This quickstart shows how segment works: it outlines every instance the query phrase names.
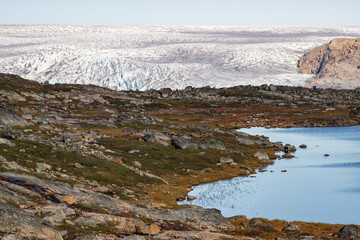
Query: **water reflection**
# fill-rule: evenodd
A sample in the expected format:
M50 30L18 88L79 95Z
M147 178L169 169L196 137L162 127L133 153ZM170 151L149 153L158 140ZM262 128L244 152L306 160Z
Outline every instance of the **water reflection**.
M189 194L197 197L195 201L183 203L199 205L208 208L219 208L225 216L244 215L248 217L265 217L270 219L297 220L319 222L350 224L360 224L360 187L360 126L353 127L325 128L266 129L262 128L256 128L241 130L247 133L255 135L266 135L273 141L280 141L294 145L306 144L308 149L299 149L295 154L296 158L279 160L273 165L267 167L268 172L258 173L256 178L242 177L216 182L195 187L193 191ZM286 169L286 174L280 171ZM329 158L323 155L330 154Z

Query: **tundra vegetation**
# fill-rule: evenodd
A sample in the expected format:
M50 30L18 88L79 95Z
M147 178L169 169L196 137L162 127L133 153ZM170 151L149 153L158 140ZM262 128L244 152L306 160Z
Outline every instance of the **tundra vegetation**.
M276 151L284 151L284 145L270 142L265 136L251 136L235 130L242 128L258 126L273 127L345 126L359 124L360 90L338 90L267 85L255 86L241 86L217 89L209 87L199 88L188 87L183 90L166 89L142 91L117 91L90 85L41 84L8 74L0 74L0 237L4 239L122 239L309 239L357 238L358 234L357 226L348 226L261 219L247 219L244 215L225 219L218 210L191 206L179 206L176 202L185 199L192 186L216 180L249 175L276 161ZM287 145L287 150L296 151L293 146Z

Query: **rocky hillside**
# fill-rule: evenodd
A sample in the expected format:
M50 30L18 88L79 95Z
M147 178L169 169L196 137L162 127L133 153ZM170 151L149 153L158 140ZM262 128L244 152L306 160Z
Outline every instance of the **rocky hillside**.
M267 239L278 237L300 238L320 236L345 238L357 236L357 227L351 226L332 225L253 219L242 217L224 218L218 210L176 205L176 201L193 198L187 195L193 185L238 176L250 176L276 160L275 151L283 151L283 144L270 142L266 137L251 136L234 130L242 127L261 126L339 126L360 124L360 90L333 90L265 85L259 87L243 86L222 89L189 87L174 91L168 88L159 90L119 92L100 87L84 85L49 85L26 80L14 75L0 74L0 239L160 239L249 239L259 237Z
M330 43L322 45L308 52L302 57L300 59L298 63L298 67L301 72L305 74L313 74L317 76L312 80L310 84L327 88L347 88L352 89L360 86L360 39L339 38L331 41Z

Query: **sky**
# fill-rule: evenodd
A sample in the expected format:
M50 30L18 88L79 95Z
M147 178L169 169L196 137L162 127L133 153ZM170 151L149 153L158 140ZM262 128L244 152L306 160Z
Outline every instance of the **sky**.
M0 24L56 24L79 25L205 25L228 26L360 26L360 0L0 0L1 11L0 18Z

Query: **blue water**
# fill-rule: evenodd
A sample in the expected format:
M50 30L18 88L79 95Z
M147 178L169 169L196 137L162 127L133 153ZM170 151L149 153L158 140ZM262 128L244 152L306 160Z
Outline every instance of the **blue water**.
M276 160L274 165L266 167L267 172L260 172L253 177L240 177L197 186L189 194L198 198L191 202L185 202L181 204L192 204L202 206L206 208L217 208L227 217L238 215L245 215L249 218L256 217L264 217L270 219L280 219L290 221L297 220L301 221L348 224L360 224L360 126L352 127L314 128L270 129L259 128L241 129L241 131L254 135L264 135L269 137L272 142L280 141L285 144L289 143L297 147L301 144L306 144L308 149L298 149L295 154L296 158ZM330 154L329 158L323 155ZM282 173L281 170L288 170Z

